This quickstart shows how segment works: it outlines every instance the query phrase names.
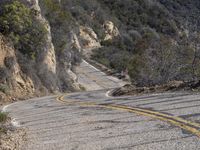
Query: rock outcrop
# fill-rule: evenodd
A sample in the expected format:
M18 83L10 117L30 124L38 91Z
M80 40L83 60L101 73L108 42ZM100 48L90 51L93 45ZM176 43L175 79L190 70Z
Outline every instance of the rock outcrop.
M81 45L82 48L85 49L91 49L98 48L100 47L100 43L98 38L96 34L93 30L92 28L83 26L80 26L79 38Z
M29 6L37 11L38 13L37 19L44 25L47 30L46 39L45 43L43 43L43 47L40 53L37 58L37 66L38 74L41 80L41 81L45 87L52 92L59 91L64 91L68 90L69 91L79 89L78 83L76 82L77 78L75 73L71 70L73 69L72 62L74 58L73 57L72 45L75 43L76 47L74 47L78 52L79 54L80 50L80 47L77 40L76 34L73 34L69 33L65 35L59 35L64 37L66 43L62 52L56 52L56 48L54 48L54 45L52 39L51 27L47 19L43 16L42 11L43 8L40 8L39 1L37 0L27 0Z
M68 34L66 40L66 44L64 49L61 53L60 51L59 59L57 65L57 74L59 79L60 85L62 90L67 90L71 89L71 90L75 89L79 89L79 85L77 82L77 77L75 73L73 71L73 67L74 63L78 63L80 58L77 58L76 60L77 54L81 52L81 47L78 40L77 36L78 35L74 33L76 32L72 32Z
M29 7L37 11L37 15L36 17L39 22L45 27L47 32L46 34L45 41L40 51L40 53L37 57L37 65L38 75L40 76L41 80L43 83L49 90L53 91L60 90L57 88L56 73L56 56L54 46L52 42L51 29L49 24L47 20L42 16L41 9L39 5L39 1L37 0L22 0L26 2Z
M105 32L105 34L104 41L111 40L120 35L120 33L118 29L114 24L113 22L109 21L105 21L105 23L103 25Z

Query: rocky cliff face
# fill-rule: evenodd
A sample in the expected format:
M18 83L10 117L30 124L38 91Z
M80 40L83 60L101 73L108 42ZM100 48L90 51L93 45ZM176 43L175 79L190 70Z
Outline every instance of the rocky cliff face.
M49 93L56 92L74 91L79 90L79 86L76 75L73 71L74 65L77 65L80 59L81 48L77 36L79 34L72 30L73 31L65 33L58 35L64 37L65 41L64 40L65 44L62 51L58 51L55 47L52 38L52 30L49 22L42 13L40 5L38 0L21 0L22 3L36 12L37 11L36 20L42 24L46 30L45 39L43 42L39 52L36 56L35 60L32 60L26 57L13 46L12 42L8 42L9 40L4 35L0 35L0 77L0 101L6 100L6 98L11 101L17 98L23 98L38 95L45 95Z
M23 73L19 63L18 60L18 53L8 41L7 43L7 39L4 36L0 35L0 77L1 75L0 82L0 104L8 98L10 101L15 100L15 99L6 96L10 95L16 98L20 98L24 97L28 95L33 95L33 94L35 91L35 87L33 81L30 77Z
M100 43L98 38L96 34L92 28L88 27L80 26L79 31L80 29L79 33L79 37L81 45L82 48L85 49L91 49L98 48L100 47Z
M21 10L23 14L25 11L29 12L24 6L31 10L34 15L34 22L37 22L39 26L42 26L42 32L44 29L45 33L43 40L41 42L36 40L30 40L27 44L34 44L33 41L39 42L40 47L35 46L33 49L35 51L33 55L34 59L26 56L18 47L23 47L23 41L20 46L16 46L12 38L10 43L10 33L5 35L1 35L1 50L0 48L1 60L0 64L2 67L2 73L7 73L5 76L1 75L2 78L0 82L1 86L1 92L9 91L9 95L18 98L24 98L25 96L36 95L42 95L55 92L60 92L79 90L79 84L77 83L77 79L74 67L80 63L82 53L90 56L93 49L97 49L101 47L101 41L108 41L120 36L119 30L113 22L108 19L104 19L97 25L97 29L93 24L97 18L98 19L94 11L90 12L88 11L90 20L87 22L81 22L82 19L78 19L73 15L80 10L73 9L76 3L74 1L66 0L46 0L42 1L36 0L19 0L23 5L21 5L12 0L6 1L2 0L1 5L11 4L17 5ZM20 30L21 26L26 26L27 17L23 18L26 13L21 16L16 16L22 18L22 24L17 24ZM16 31L14 40L20 36L25 33ZM15 16L15 11L20 11L15 9L10 9L14 12L10 13ZM26 37L32 36L32 34L27 35L21 39L26 41ZM30 45L22 50L26 53ZM77 6L84 7L79 1ZM38 33L36 33L32 38L37 38ZM32 28L27 30L27 31L31 33ZM30 52L31 56L33 51ZM4 30L1 31L3 34ZM38 28L33 28L34 30Z
M113 22L107 20L106 22L105 20L105 23L103 25L105 32L105 34L104 41L111 40L112 40L120 35L120 33L118 29L114 24Z
M29 6L30 7L35 9L38 13L38 15L37 19L45 26L47 30L46 41L43 45L43 48L40 54L37 59L37 66L38 74L41 80L45 87L46 87L52 92L54 91L79 90L79 86L77 82L77 78L75 73L73 71L73 66L80 61L79 60L79 54L81 53L81 49L85 47L81 47L80 44L80 38L77 37L78 33L77 33L75 28L72 28L71 31L60 33L59 34L61 35L57 35L58 33L53 32L54 36L59 36L61 37L65 40L64 43L63 49L60 51L57 50L57 47L54 47L54 42L52 39L52 30L54 30L50 28L55 28L54 26L49 23L48 18L45 17L45 8L43 8L40 4L38 0L27 0L26 2ZM61 1L55 1L55 6L56 4L60 5ZM58 30L57 27L55 30ZM80 30L81 32L81 28L80 26ZM92 41L91 39L90 42Z
M37 19L46 29L47 33L46 32L45 42L44 42L40 51L40 53L37 57L36 63L38 74L38 75L46 88L47 87L50 91L59 91L59 89L57 85L57 79L56 75L57 71L56 66L57 66L56 61L56 56L54 46L52 42L51 29L51 28L48 22L45 18L46 17L42 16L41 9L39 5L39 1L37 0L23 0L29 7L37 11L38 12Z

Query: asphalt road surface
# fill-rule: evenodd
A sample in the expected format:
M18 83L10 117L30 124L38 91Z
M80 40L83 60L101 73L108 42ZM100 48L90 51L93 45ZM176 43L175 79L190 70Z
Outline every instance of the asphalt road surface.
M126 82L122 81L117 78L110 76L107 75L96 68L89 64L84 60L83 61L80 65L81 66L77 68L76 71L78 75L78 82L84 86L87 91L91 91L103 89L107 89L110 88L110 89L123 86L123 85L127 84Z
M4 110L8 112L13 119L13 124L19 127L23 127L27 128L27 134L28 138L23 150L116 150L120 149L127 150L200 150L200 93L164 93L152 94L137 96L109 97L108 93L108 89L116 87L125 84L124 82L107 76L95 68L83 61L79 69L79 81L90 91L38 98L12 104L5 107Z

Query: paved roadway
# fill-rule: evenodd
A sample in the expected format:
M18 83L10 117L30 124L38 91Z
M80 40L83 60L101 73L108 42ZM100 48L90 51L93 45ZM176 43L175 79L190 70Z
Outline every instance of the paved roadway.
M83 61L80 65L81 66L77 68L76 71L78 75L78 82L84 86L87 91L91 91L103 89L107 89L110 88L110 89L123 86L123 85L127 84L126 82L122 81L117 78L110 76L107 75L91 65L84 60Z
M25 150L116 150L120 149L127 150L200 150L200 94L184 93L169 93L153 94L138 96L127 96L114 98L107 95L107 89L111 87L116 87L124 83L124 82L108 77L85 62L84 61L79 69L79 79L82 83L91 85L93 91L74 93L64 95L39 98L11 104L3 109L9 113L13 119L13 123L17 126L26 127L28 139L24 147ZM87 89L91 88L88 85Z

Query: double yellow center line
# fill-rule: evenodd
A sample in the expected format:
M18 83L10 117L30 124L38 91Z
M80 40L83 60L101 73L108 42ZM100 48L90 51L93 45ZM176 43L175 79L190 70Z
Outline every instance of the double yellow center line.
M189 121L179 117L173 116L155 111L149 110L144 108L132 107L122 105L108 104L99 104L94 102L90 102L74 101L64 100L64 96L66 95L62 95L62 96L57 97L57 101L67 104L77 104L80 106L98 107L100 107L105 108L118 110L130 112L145 116L161 120L169 123L173 125L181 128L182 129L186 130L195 135L199 137L200 137L200 124L195 122Z

